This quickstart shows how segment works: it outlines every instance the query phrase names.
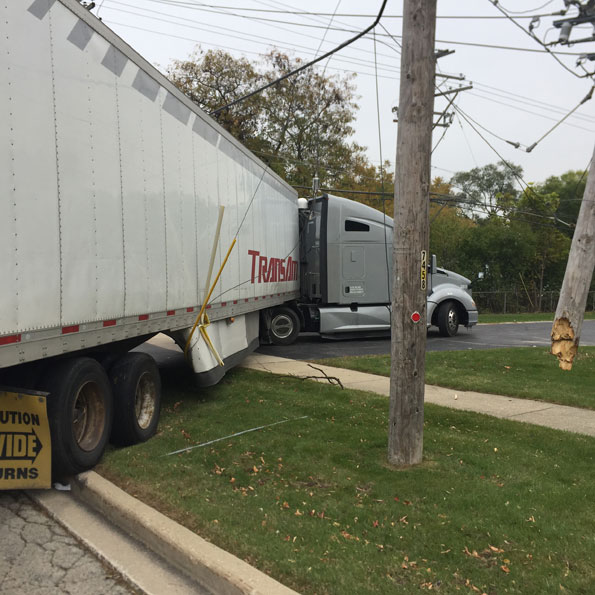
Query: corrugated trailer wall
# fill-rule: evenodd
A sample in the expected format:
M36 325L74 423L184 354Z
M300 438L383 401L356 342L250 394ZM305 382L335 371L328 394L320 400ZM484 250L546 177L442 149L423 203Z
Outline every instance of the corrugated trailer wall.
M0 336L193 307L202 302L219 205L226 206L216 263L220 264L243 219L237 243L213 297L213 302L248 300L297 290L297 281L251 282L252 249L272 258L298 257L296 193L180 95L161 76L84 11L74 0L7 0L0 12L0 192Z

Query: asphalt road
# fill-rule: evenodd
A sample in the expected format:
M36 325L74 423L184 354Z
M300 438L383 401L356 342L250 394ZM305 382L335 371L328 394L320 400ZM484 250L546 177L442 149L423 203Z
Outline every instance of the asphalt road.
M429 329L427 337L427 351L446 351L472 349L485 349L505 347L537 346L546 347L550 345L551 322L535 322L529 323L494 324L480 324L469 331L462 327L454 338L441 337L437 330ZM302 334L292 346L261 346L257 351L264 354L301 360L360 355L390 354L390 338L374 339L334 340L321 339L317 334ZM595 345L595 320L584 321L581 337L580 345Z

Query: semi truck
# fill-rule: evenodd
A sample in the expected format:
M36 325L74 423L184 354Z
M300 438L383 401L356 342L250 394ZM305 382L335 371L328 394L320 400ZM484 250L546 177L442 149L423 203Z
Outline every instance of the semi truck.
M294 341L300 331L315 332L326 338L335 339L354 337L385 335L391 330L391 307L393 219L367 205L341 197L325 194L316 198L298 200L300 223L300 295L298 300L263 312L261 316L264 322L261 340L276 344L287 345ZM438 267L433 255L428 268L427 306L426 310L427 326L436 326L442 336L451 337L456 334L460 325L470 328L478 322L478 311L472 296L470 280L456 273Z
M0 160L0 387L14 387L0 391L0 443L11 447L0 446L1 488L27 487L38 471L13 457L17 443L26 445L33 466L42 448L50 449L24 421L36 422L39 414L16 410L26 392L46 399L53 478L67 476L93 467L100 459L108 441L127 446L151 438L158 426L161 392L159 372L150 355L130 351L159 332L170 334L182 348L200 386L212 385L262 341L292 342L300 330L314 330L325 336L348 334L358 328L367 332L383 331L390 316L390 268L376 265L390 259L392 221L370 207L328 195L298 202L297 192L200 109L162 75L76 0L11 0L0 9ZM459 323L471 326L478 320L466 279L434 269L434 290L428 301L428 319L450 334ZM440 293L440 280L450 280L450 290Z

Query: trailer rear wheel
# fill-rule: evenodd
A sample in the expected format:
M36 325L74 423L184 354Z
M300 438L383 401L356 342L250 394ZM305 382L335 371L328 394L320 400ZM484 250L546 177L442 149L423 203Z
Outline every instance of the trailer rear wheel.
M114 421L112 431L111 440L115 445L126 446L146 441L155 434L159 419L161 399L161 382L158 368L152 357L143 353L127 353L112 365L109 373L114 395Z
M272 343L278 345L291 345L296 339L300 330L300 322L297 314L291 308L284 306L275 308L272 312L270 326L270 335Z
M441 304L437 313L437 320L440 334L445 337L452 337L457 334L459 325L459 313L457 305L454 301L448 301L442 304Z
M112 419L112 393L107 374L98 362L90 358L80 357L57 362L51 369L41 387L50 393L47 403L51 432L52 454L52 469L54 477L76 474L94 467L102 457L110 434Z

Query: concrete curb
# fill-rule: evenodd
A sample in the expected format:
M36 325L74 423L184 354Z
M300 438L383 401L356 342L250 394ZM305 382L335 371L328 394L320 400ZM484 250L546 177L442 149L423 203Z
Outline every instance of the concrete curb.
M131 496L93 471L89 471L73 478L71 483L73 494L80 500L91 507L173 565L217 595L267 595L273 593L281 595L295 595L297 593L229 553L210 543L196 534Z

